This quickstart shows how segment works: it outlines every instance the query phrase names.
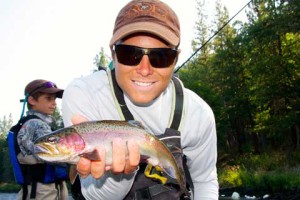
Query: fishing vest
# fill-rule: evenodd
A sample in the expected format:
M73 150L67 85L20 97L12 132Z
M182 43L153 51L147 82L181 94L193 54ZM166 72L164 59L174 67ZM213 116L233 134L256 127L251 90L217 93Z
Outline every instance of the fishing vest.
M156 200L185 199L187 200L191 198L181 193L178 185L174 181L168 179L167 184L163 184L158 180L164 178L159 175L161 172L156 171L155 168L143 163L140 165L133 184L132 188L124 199L125 200ZM181 147L180 131L179 131L184 113L183 110L184 97L183 92L183 87L180 80L174 76L172 77L173 93L172 117L169 126L163 134L157 136L170 150L176 161L180 171L184 172L187 188L189 190L193 189L193 185L191 179ZM115 101L121 118L127 121L135 119L129 110L124 99L123 92L117 83L115 75L115 69L107 72L114 95ZM148 177L145 176L146 173Z
M17 156L20 152L20 149L17 141L17 137L18 133L22 126L25 122L31 119L41 119L35 115L28 115L21 118L16 125L13 126L9 131L7 135L7 139L10 159L13 170L14 176L16 183L22 186L23 190L23 199L25 200L28 194L27 187L28 185L32 185L30 199L35 198L37 182L44 183L55 183L59 184L68 178L67 170L65 167L57 166L52 165L44 163L29 165L19 163Z

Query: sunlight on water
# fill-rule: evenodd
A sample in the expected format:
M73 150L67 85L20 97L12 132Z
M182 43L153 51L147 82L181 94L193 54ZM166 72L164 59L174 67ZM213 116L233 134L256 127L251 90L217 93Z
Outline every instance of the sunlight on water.
M0 200L16 200L17 198L17 193L0 193ZM69 200L73 200L73 199L70 195Z

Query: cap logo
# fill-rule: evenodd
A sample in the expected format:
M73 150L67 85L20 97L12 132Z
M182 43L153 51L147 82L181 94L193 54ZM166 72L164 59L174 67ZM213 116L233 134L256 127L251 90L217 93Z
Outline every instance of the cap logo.
M139 3L134 5L127 10L125 16L123 16L129 19L134 18L138 16L151 16L161 19L159 20L163 20L166 18L166 14L165 10L161 9L160 7L155 5L155 4L145 2L143 3Z

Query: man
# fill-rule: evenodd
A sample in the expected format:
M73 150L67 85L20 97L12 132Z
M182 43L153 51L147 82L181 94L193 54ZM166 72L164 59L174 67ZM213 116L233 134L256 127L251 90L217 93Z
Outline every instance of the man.
M135 0L129 2L118 14L110 43L115 70L102 70L87 77L76 79L66 88L62 105L64 122L66 126L89 120L106 120L111 119L120 120L132 118L140 122L153 134L159 136L165 136L170 127L174 112L174 81L171 81L180 50L178 49L180 42L180 28L177 16L169 6L159 0ZM82 193L88 199L180 199L184 196L173 183L164 185L154 180L144 176L144 167L139 164L140 160L139 147L134 140L126 141L115 139L112 143L113 163L109 166L105 166L105 149L101 145L95 149L99 154L100 160L89 160L85 158L81 158L77 165L77 171L81 175ZM217 150L216 145L216 133L214 116L210 107L198 96L193 92L184 88L183 115L178 125L179 134L173 129L171 135L176 134L180 136L179 145L185 158L183 162L187 166L186 175L190 187L192 191L193 199L218 199L218 185L216 167ZM118 89L122 92L121 98L117 93ZM120 103L119 98L124 99L123 103Z

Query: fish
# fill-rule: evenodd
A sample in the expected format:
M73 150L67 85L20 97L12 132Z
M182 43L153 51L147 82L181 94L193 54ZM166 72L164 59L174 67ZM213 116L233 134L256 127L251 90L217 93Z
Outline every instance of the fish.
M141 158L140 163L145 162L159 169L169 177L175 180L183 192L187 194L185 183L184 172L178 168L176 161L172 154L165 144L154 135L148 132L139 121L131 120L127 121L115 120L102 120L98 121L88 121L60 129L37 139L34 143L34 153L37 157L46 162L55 163L66 163L74 165L79 161L80 157L86 157L92 160L97 158L93 158L92 153L96 146L101 145L105 147L106 151L106 158L105 162L107 166L112 163L112 140L115 138L120 138L126 141L130 139L134 139L140 147L140 152Z

